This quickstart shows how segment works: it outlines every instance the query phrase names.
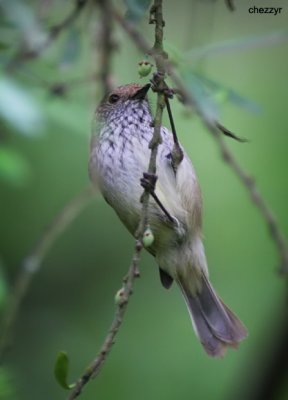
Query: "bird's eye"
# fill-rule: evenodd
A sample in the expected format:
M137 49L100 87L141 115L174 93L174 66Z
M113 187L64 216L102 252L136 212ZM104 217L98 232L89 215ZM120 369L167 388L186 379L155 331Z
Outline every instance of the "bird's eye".
M111 104L115 104L120 98L120 96L116 94L111 94L108 99L109 103Z

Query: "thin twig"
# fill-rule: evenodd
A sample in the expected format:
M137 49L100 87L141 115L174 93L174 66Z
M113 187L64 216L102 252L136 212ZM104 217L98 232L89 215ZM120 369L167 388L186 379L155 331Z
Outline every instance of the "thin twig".
M216 122L216 125L219 130L225 135L232 138L237 141L244 143L249 141L245 138L238 137L236 134L228 129L220 123L218 122Z
M57 39L59 35L71 25L79 16L84 7L87 3L88 0L75 0L75 5L72 11L63 21L56 25L50 28L46 38L39 46L34 49L27 49L22 46L20 46L18 50L12 59L8 63L6 67L6 71L10 72L24 62L37 58Z
M236 7L235 9L234 1L232 0L225 0L226 5L229 10L233 12L234 10L235 12Z
M248 192L249 195L261 214L269 230L271 237L275 244L280 258L280 262L279 273L288 274L288 248L286 240L270 210L265 201L258 191L255 184L238 163L223 141L219 133L219 127L217 127L217 121L212 122L206 118L202 111L198 106L193 94L187 91L186 86L175 71L174 67L170 62L159 55L156 55L158 63L162 64L171 79L179 90L186 103L195 110L201 118L204 124L217 142L224 160L231 168L238 177ZM115 19L131 38L139 49L145 53L149 53L150 49L145 39L135 27L135 26L125 19L115 8L113 11L113 15Z
M0 348L0 358L2 357L10 341L10 335L25 295L36 272L38 272L41 267L44 260L50 249L58 238L75 219L88 204L91 200L95 191L89 186L64 206L60 213L56 216L48 227L44 231L42 235L28 255L23 261L12 289L10 297L1 325Z
M172 112L170 104L170 102L167 96L165 96L165 101L169 119L171 127L174 142L174 146L172 150L172 164L175 171L176 171L179 165L182 161L184 156L183 151L179 143L174 121Z
M75 387L68 396L68 400L74 400L80 395L85 385L94 377L98 375L113 345L116 336L122 324L132 290L135 277L139 276L139 268L140 254L143 247L142 242L142 238L149 221L149 213L148 215L150 193L149 189L145 189L141 197L142 209L139 225L135 234L136 238L134 254L131 263L128 273L123 282L123 286L121 290L121 299L117 306L112 322L111 326L108 332L97 356L93 362L88 366L83 374L78 380ZM154 124L154 130L152 139L149 145L151 150L148 170L147 173L151 175L156 175L156 162L158 147L161 142L161 130L163 109L165 105L165 100L163 92L159 91L157 95L157 105ZM156 55L163 51L163 27L162 0L154 0L153 8L155 15L155 38L154 51ZM157 70L161 77L159 84L163 83L165 75L160 65L157 65L156 59Z
M78 380L75 386L68 396L68 400L74 400L80 395L85 385L89 382L91 378L96 377L99 373L114 343L115 338L122 324L125 313L127 309L129 299L132 292L134 279L138 276L138 267L140 259L140 255L142 248L142 242L136 239L134 254L126 277L123 281L123 288L121 289L121 299L118 303L110 328L107 334L96 358L86 369L82 376Z
M254 179L249 176L242 168L236 160L232 155L225 143L217 131L215 131L214 134L215 139L220 149L223 160L229 165L238 177L244 186L247 190L252 201L256 206L260 212L262 216L266 222L269 232L277 247L280 258L279 272L282 274L287 274L288 262L288 253L286 240L281 231L273 214L260 194L256 186Z
M96 0L96 4L97 2L101 11L101 22L100 33L97 40L100 55L99 66L99 77L102 84L103 90L103 95L105 95L113 89L111 75L111 54L115 48L115 44L112 39L113 23L113 19L111 18L110 11L111 7L110 0Z

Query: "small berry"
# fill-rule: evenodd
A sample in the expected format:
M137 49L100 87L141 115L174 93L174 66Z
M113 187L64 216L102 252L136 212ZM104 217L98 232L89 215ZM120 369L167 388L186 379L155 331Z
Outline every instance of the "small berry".
M115 303L116 305L120 305L124 302L125 302L124 296L125 292L123 287L120 289L119 289L115 295L115 299L114 297Z
M152 230L148 226L144 232L142 241L144 246L144 247L148 248L147 247L151 246L154 241L154 236Z
M138 64L138 72L140 77L145 77L150 74L153 66L149 61L145 60L144 61L140 61Z

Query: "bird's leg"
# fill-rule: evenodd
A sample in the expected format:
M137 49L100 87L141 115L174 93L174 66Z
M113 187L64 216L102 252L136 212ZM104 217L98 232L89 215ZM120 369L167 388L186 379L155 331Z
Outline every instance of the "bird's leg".
M169 99L173 99L174 94L174 90L168 86L164 80L159 75L159 73L155 73L150 81L152 90L158 92L163 92L165 99L165 103L167 110L170 123L173 137L174 145L171 153L172 159L172 167L176 174L178 167L181 163L184 157L183 151L179 143L177 135L174 121L170 104Z
M163 205L158 197L155 192L155 188L157 179L157 175L148 173L143 173L143 178L140 179L141 186L146 190L149 192L149 193L166 216L171 224L178 226L179 224L178 220L174 217L172 217L165 207Z
M179 143L177 135L173 117L172 112L170 105L169 98L171 98L172 89L167 88L169 89L165 92L165 102L168 114L172 132L173 136L174 144L173 149L171 154L172 156L172 166L175 172L177 172L178 167L182 161L184 156L183 151Z
M141 186L146 190L149 192L149 193L153 198L157 204L164 213L170 222L174 223L174 219L166 209L163 205L158 197L155 192L155 189L157 178L156 174L152 174L144 172L143 174L143 178L140 179Z

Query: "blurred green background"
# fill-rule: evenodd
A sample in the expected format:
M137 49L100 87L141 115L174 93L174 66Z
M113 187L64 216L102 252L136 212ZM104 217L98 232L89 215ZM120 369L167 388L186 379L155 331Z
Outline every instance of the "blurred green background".
M100 375L88 385L80 398L89 399L221 399L244 398L256 381L261 365L270 363L267 352L271 343L276 341L277 322L285 308L285 281L277 273L279 258L259 212L251 202L244 188L227 165L222 162L217 146L196 115L186 110L175 100L172 105L178 134L197 171L203 192L205 245L213 284L222 297L244 322L249 331L249 336L236 351L229 351L224 359L208 359L194 335L186 308L177 287L167 291L161 287L155 262L147 253L141 257L141 279L137 281L125 320L112 351ZM13 284L22 260L55 214L74 196L89 184L87 169L90 129L93 113L102 93L101 82L90 78L99 72L99 61L97 36L101 17L93 1L89 2L77 20L39 57L7 70L7 63L21 46L36 46L49 27L65 18L72 10L74 2L53 0L31 1L1 1L0 83L0 248L3 292ZM287 41L288 5L286 1L246 0L236 2L236 12L229 12L224 1L166 0L164 4L165 28L165 45L176 58L179 68L185 68L218 83L209 93L219 110L221 123L250 141L244 145L225 138L231 150L244 169L255 178L260 191L273 211L283 232L288 236L287 202L288 96L288 46ZM54 245L34 279L22 305L2 368L2 399L64 399L68 395L57 383L52 374L58 350L67 350L71 361L69 380L76 379L96 354L109 326L114 310L114 296L130 263L134 242L101 196L97 196ZM113 37L118 47L113 54L113 79L116 84L147 81L138 77L137 64L144 57L120 28L114 24ZM148 13L136 25L152 44L154 25L148 25ZM248 7L283 7L281 14L249 14ZM227 49L217 46L203 57L193 50L232 40ZM62 97L51 90L58 83L64 84L66 91ZM288 399L287 387L281 389L275 399ZM126 8L122 1L114 1L123 14ZM229 88L243 99L235 102ZM151 95L151 103L155 105L155 96ZM2 312L5 306L3 293Z

